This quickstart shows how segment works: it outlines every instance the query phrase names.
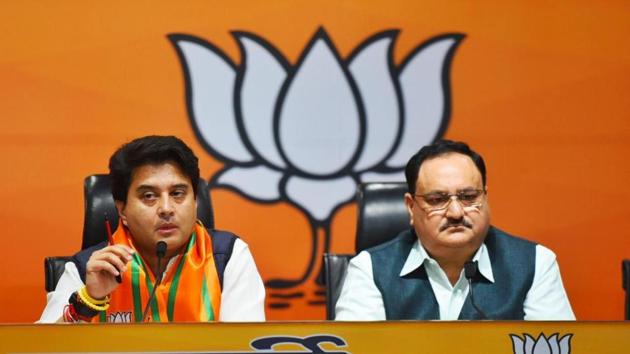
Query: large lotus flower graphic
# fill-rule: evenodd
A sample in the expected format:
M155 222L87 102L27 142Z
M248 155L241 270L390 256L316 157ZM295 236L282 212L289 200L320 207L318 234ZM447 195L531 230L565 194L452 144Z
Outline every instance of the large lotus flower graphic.
M528 334L524 334L522 338L518 335L510 334L513 346L513 350L514 354L570 354L571 350L571 346L570 342L573 335L571 334L567 334L560 338L558 333L553 334L547 338L541 333L536 340Z
M313 248L308 268L300 279L267 281L271 287L291 287L307 279L321 253L316 250L318 229L323 229L324 245L329 245L331 218L336 209L353 200L357 182L364 181L402 180L404 166L409 158L419 147L440 137L446 129L450 112L449 71L454 51L463 36L459 34L440 35L420 45L399 65L393 63L393 44L399 31L385 31L372 36L359 45L346 59L342 59L324 29L319 29L309 42L294 66L272 45L253 33L233 32L241 53L241 63L236 64L218 48L204 40L189 35L175 34L169 36L177 51L184 69L189 117L198 138L210 155L224 163L224 168L211 178L209 186L228 188L256 202L289 202L307 215L312 227Z

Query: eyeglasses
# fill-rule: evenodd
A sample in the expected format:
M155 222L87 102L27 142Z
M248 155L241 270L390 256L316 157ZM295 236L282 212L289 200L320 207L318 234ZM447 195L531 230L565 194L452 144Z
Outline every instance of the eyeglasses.
M436 192L424 194L415 194L415 196L423 199L426 205L425 207L420 206L426 211L431 212L444 210L449 206L454 197L463 208L480 208L483 202L483 197L486 193L486 191L481 189L466 189L453 194L451 194L440 192Z

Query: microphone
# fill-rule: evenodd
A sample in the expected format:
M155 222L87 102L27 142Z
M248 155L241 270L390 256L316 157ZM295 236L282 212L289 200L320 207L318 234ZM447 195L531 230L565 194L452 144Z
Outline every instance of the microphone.
M165 241L158 241L156 245L156 254L158 258L158 262L165 256L167 248L167 245Z
M148 311L155 297L156 291L162 280L163 274L161 271L161 259L165 256L167 248L166 242L162 241L158 241L156 245L157 267L155 271L156 281L151 294L144 310L142 318L143 322L146 321Z
M464 264L465 276L467 279L469 284L469 288L471 303L475 310L481 315L481 319L488 319L487 315L477 306L474 300L473 288L472 284L472 280L476 275L478 271L478 266L477 261L469 261Z

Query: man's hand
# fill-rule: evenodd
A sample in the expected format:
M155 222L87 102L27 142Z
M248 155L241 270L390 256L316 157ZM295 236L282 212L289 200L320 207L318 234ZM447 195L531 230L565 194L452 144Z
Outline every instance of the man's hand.
M88 294L95 299L100 299L105 297L111 293L119 284L116 280L116 276L125 272L127 263L131 260L134 252L131 248L125 245L111 245L94 252L89 259L86 266L86 285Z

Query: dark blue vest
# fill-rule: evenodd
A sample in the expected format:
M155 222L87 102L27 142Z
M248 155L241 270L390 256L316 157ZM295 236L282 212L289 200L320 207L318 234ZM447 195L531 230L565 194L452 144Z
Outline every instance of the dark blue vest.
M479 272L473 281L475 303L485 312L489 319L522 320L524 316L523 302L532 284L535 270L535 243L509 235L491 226L484 242L488 250L494 279L493 283L484 278ZM398 276L417 238L414 232L406 230L392 240L367 250L371 254L374 281L382 295L387 320L411 319L420 320L439 319L439 307L423 265L403 277ZM480 319L479 315L472 305L468 295L461 310L459 319Z
M223 277L226 266L231 256L234 244L238 236L226 231L214 230L208 230L208 233L211 235L213 248L213 254L221 288L223 285ZM86 272L86 264L93 252L103 248L107 245L107 240L85 249L73 255L72 260L75 264L82 280L85 284Z

